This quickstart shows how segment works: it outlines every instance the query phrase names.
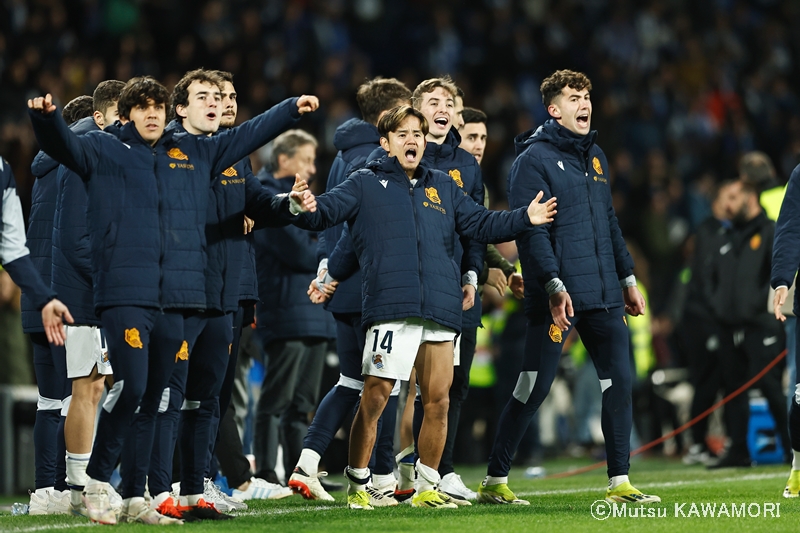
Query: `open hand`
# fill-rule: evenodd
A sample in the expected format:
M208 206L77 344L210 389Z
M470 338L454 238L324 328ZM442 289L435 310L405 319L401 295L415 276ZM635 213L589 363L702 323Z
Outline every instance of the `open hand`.
M524 283L523 276L519 273L514 272L508 278L508 287L511 289L512 293L516 299L524 299Z
M527 212L531 222L534 225L542 225L552 222L556 213L556 197L552 197L543 203L539 203L544 194L541 190L528 207Z
M66 338L63 321L72 324L74 320L65 304L64 304L57 299L53 299L45 305L42 311L42 319L46 335L49 342L57 346L63 346Z
M507 279L505 275L501 269L497 268L489 268L487 279L485 283L485 286L493 287L497 290L501 297L505 295L505 291L507 286Z
M32 99L28 99L28 107L33 110L38 111L45 115L49 114L56 110L56 106L52 102L52 96L49 92L45 97L39 97Z
M462 287L463 300L462 301L462 311L466 311L472 308L475 304L475 298L476 290L471 284L467 284Z
M784 322L786 321L786 316L782 313L782 308L785 303L788 293L788 287L783 286L776 289L773 301L774 314L777 320Z
M317 97L312 95L301 95L297 101L298 112L302 115L306 113L316 111L319 106L319 101Z
M574 313L571 298L567 291L561 291L549 297L549 304L554 324L562 331L566 331L571 325L571 324L568 318L574 317Z

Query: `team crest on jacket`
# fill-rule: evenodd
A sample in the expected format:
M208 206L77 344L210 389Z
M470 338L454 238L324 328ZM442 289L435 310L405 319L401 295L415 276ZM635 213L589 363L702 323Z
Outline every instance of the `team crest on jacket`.
M176 364L179 360L188 360L189 356L188 348L188 344L186 340L184 340L179 350L176 354L175 360Z
M461 175L459 170L458 169L454 169L449 171L450 176L460 188L464 188L463 180L461 179Z
M750 246L752 250L756 250L761 247L762 240L761 235L757 233L757 234L753 235L750 240Z
M598 158L599 157L593 157L592 163L593 167L593 168L597 174L602 175L603 175L603 170L600 162Z
M382 360L382 355L380 354L377 354L373 355L372 360L373 363L377 369L381 369L385 366Z
M441 204L441 199L439 198L437 189L433 187L428 187L430 188L425 188L425 192L428 199L432 202L436 204Z
M171 149L166 153L170 158L178 160L184 160L188 161L189 157L180 150L180 149L176 147Z
M230 167L221 173L225 176L228 177L234 177L238 175L238 174L235 168L231 167Z
M143 344L140 338L140 334L138 328L132 328L128 329L125 329L124 334L125 342L133 348L143 349Z
M549 330L549 336L554 343L562 343L562 332L555 324L551 324Z

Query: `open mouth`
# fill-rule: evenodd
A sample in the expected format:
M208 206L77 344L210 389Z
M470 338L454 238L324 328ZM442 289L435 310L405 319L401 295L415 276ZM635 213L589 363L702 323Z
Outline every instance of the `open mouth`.
M582 126L587 126L588 124L589 119L589 115L587 114L582 114L577 117L577 123Z
M416 159L417 154L417 150L414 148L409 148L404 153L406 161L410 162L414 162Z
M438 117L434 119L434 123L442 127L446 127L448 125L449 121L447 118L443 117Z
M210 112L206 115L209 120L214 120L217 118L217 114L214 112Z

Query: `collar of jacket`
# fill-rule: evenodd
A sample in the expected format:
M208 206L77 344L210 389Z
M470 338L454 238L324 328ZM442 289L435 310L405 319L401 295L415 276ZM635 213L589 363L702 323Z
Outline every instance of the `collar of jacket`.
M334 146L337 150L344 151L360 145L379 143L380 135L375 126L361 119L353 118L343 123L336 129L333 142Z
M559 124L556 120L551 118L535 130L530 130L518 136L515 140L518 154L525 150L528 146L537 142L547 142L553 145L562 151L572 153L580 156L585 157L594 145L597 137L597 131L593 130L586 135L579 135L571 131Z
M166 128L159 140L153 145L143 139L135 128L134 122L129 121L120 128L119 133L119 138L121 142L136 143L144 145L150 148L163 144L171 140L176 131L176 127Z
M405 186L410 185L410 180L398 160L395 156L390 157L386 154L380 158L372 161L367 164L367 168L376 172L380 172L381 176L385 176ZM416 185L418 186L427 179L430 174L430 170L426 167L420 164L415 171L414 178L418 180Z
M454 155L459 147L461 142L461 138L455 127L451 127L451 128L442 144L438 144L428 141L423 157L427 159L451 159Z

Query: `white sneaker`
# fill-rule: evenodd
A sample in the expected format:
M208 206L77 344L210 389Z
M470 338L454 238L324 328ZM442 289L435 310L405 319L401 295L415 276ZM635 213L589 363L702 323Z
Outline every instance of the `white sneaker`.
M366 487L366 491L369 497L370 505L374 507L393 506L397 506L399 502L395 498L395 491L396 483L389 486L379 487L375 486L370 482Z
M292 489L278 484L271 483L261 478L251 477L249 487L243 491L233 489L232 493L235 498L245 501L255 499L282 499L293 495Z
M712 459L710 452L702 444L694 444L691 445L687 454L682 459L683 464L688 465L698 465L696 464L708 465Z
M454 472L452 472L442 477L438 487L439 491L447 494L454 499L456 504L458 504L462 501L475 500L477 499L477 493L466 487L460 476Z
M50 492L55 489L40 488L32 492L29 490L30 499L29 508L29 515L44 515L48 514L48 505L50 498Z
M108 489L109 497L109 503L119 519L122 508L123 500L121 496L113 487L109 485L109 491Z
M47 514L52 515L64 515L70 513L70 490L62 491L54 490L50 492L47 508Z
M145 502L138 502L132 504L120 514L120 521L130 523L139 523L153 525L183 525L185 521L165 516L164 516L155 511Z
M318 472L316 476L308 476L298 465L294 470L288 482L288 487L294 492L302 495L304 499L311 500L336 501L322 486L319 480L320 477L325 477L329 474L326 472Z
M249 507L239 498L233 498L224 493L210 478L204 478L204 487L203 498L206 502L214 504L217 510L224 513L236 510L245 510Z
M82 497L83 502L86 508L88 517L91 521L108 525L113 525L117 523L117 515L110 503L110 496L109 492L110 486L108 483L100 483L85 488Z

